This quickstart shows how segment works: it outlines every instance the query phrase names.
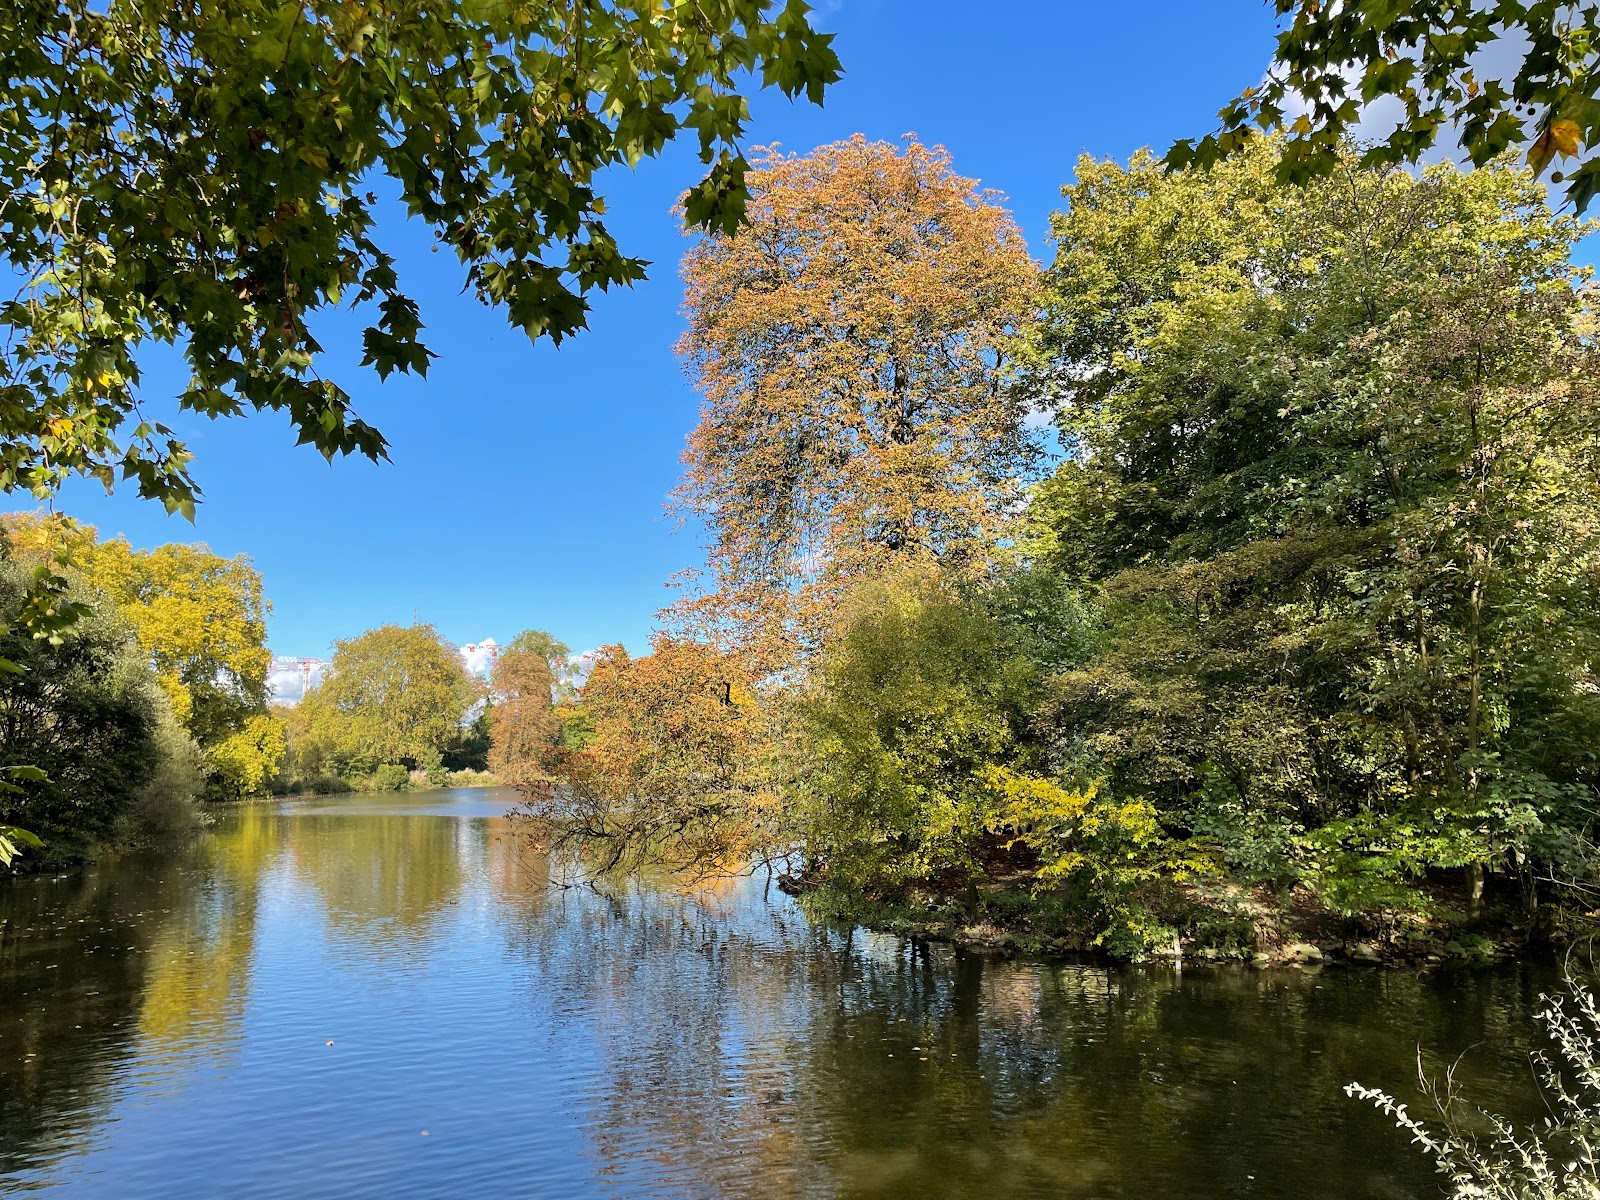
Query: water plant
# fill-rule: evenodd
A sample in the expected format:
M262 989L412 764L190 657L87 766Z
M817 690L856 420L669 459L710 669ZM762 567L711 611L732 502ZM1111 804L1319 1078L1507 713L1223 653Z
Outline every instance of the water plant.
M1384 1091L1353 1082L1344 1089L1351 1097L1367 1100L1389 1116L1433 1159L1437 1170L1451 1181L1449 1195L1456 1200L1591 1200L1600 1199L1600 1001L1593 990L1568 975L1564 995L1541 996L1542 1007L1536 1018L1550 1041L1550 1048L1532 1051L1532 1060L1550 1115L1537 1125L1520 1128L1508 1119L1463 1105L1450 1071L1442 1081L1430 1079L1419 1066L1423 1089L1439 1113L1432 1125L1412 1115L1407 1105Z

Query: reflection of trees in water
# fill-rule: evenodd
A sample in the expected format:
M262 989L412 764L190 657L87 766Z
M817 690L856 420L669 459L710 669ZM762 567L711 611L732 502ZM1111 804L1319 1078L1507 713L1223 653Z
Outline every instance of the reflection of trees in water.
M818 930L785 904L763 907L759 883L689 897L634 886L616 897L569 891L513 929L562 1000L554 1038L590 1032L602 1074L573 1098L587 1114L595 1153L619 1195L641 1190L641 1174L692 1195L932 1197L990 1195L1089 1197L1169 1193L1173 1180L1194 1180L1196 1195L1244 1194L1253 1188L1314 1197L1402 1195L1434 1186L1427 1164L1340 1090L1352 1077L1408 1083L1419 1041L1446 1059L1481 1041L1472 1065L1482 1099L1514 1113L1532 1098L1521 1081L1532 1032L1525 1018L1546 975L1534 969L1463 981L1378 971L1341 976L1240 970L1188 975L1001 961L860 932Z
M540 911L525 906L507 928L512 945L532 958L544 986L556 997L551 1040L569 1045L578 1036L592 1037L598 1074L579 1082L573 1105L582 1112L603 1181L619 1196L658 1189L695 1196L786 1197L825 1192L794 1116L794 1097L810 1003L809 980L835 940L784 906L762 907L759 884L681 892L635 883L608 895L580 888L552 891Z
M146 977L139 1018L143 1060L160 1068L194 1067L199 1059L218 1056L235 1046L248 988L260 878L277 849L278 839L271 813L253 806L242 809L197 851L204 859L184 872L189 877L171 888L173 903L166 920L148 931Z
M483 818L486 846L485 871L492 895L503 902L525 907L531 905L533 911L538 911L551 886L551 866L548 854L531 846L512 820L505 817Z
M156 1073L180 1066L187 1072L228 1053L235 1043L253 943L256 887L261 859L273 838L262 822L246 819L178 854L133 856L60 880L31 879L0 888L0 1171L19 1171L68 1154L104 1117L116 1072L135 1054Z
M179 853L130 856L61 880L31 879L0 888L0 1172L29 1170L70 1152L105 1118L117 1073L135 1060L144 1089L169 1077L175 1086L234 1050L247 995L259 894L280 865L315 891L345 943L388 957L417 951L460 895L466 874L482 869L514 888L535 886L523 867L487 852L482 822L417 816L288 816L272 806L244 806L225 814L210 833Z
M41 1158L56 1158L70 1150L75 1138L58 1133L65 1128L76 1133L99 1116L112 1072L131 1046L146 963L142 949L144 910L153 908L152 921L160 918L160 886L128 887L97 873L66 881L28 879L0 889L0 1172L14 1171Z
M1352 1077L1404 1090L1419 1041L1446 1059L1478 1042L1467 1066L1474 1099L1514 1114L1531 1096L1522 1084L1534 998L1549 976L1530 967L1462 980L1394 973L1123 972L986 959L873 934L815 927L757 879L691 895L642 881L613 896L550 887L549 861L529 851L503 821L376 814L342 817L242 809L182 857L128 860L78 878L1 887L0 891L0 1170L22 1170L65 1153L102 1117L117 1069L131 1060L178 1076L230 1052L248 983L260 897L307 890L325 907L340 949L382 962L433 953L452 928L448 914L487 912L513 952L527 960L540 1014L527 1037L551 1039L550 1062L571 1073L572 1107L585 1123L604 1188L621 1197L654 1192L700 1196L962 1197L976 1195L1118 1196L1172 1193L1173 1180L1193 1180L1195 1196L1267 1193L1327 1197L1427 1194L1432 1176L1376 1114L1345 1100L1339 1088Z
M355 817L327 814L280 815L277 819L277 835L293 878L318 896L332 934L341 945L374 957L413 959L424 954L442 919L458 903L466 878L484 871L485 831L477 821L432 815L365 813Z
M851 999L819 1022L810 1046L806 1103L833 1158L842 1196L1050 1195L1075 1197L1158 1194L1175 1180L1194 1179L1197 1195L1243 1195L1255 1185L1318 1198L1392 1194L1397 1179L1419 1188L1433 1186L1428 1164L1346 1100L1340 1089L1352 1076L1409 1077L1419 1038L1452 1055L1485 1029L1510 1039L1487 1050L1478 1068L1500 1080L1500 1100L1513 1111L1531 1098L1515 1084L1528 1047L1526 980L1507 976L1463 990L1449 983L1381 973L1344 978L1238 971L1184 977L1158 972L1118 972L983 960L946 952L920 960L909 952L899 967L872 961L858 975ZM1482 996L1477 1014L1456 1022L1445 1015L1461 990Z

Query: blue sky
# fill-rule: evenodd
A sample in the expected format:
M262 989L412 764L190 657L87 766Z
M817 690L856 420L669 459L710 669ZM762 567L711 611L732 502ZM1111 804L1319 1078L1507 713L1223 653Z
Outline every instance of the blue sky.
M324 656L330 641L387 622L430 621L458 644L544 627L578 649L616 641L643 648L670 575L700 561L696 537L662 512L698 404L672 353L681 325L676 265L685 243L670 207L699 167L687 145L610 180L611 222L625 249L654 260L649 282L595 301L588 331L558 348L532 344L467 295L453 254L432 252L427 229L395 215L381 237L400 262L402 280L422 307L429 345L439 356L425 382L394 376L385 384L361 368L357 322L335 321L327 328L324 373L340 381L391 442L392 463L323 459L300 446L281 417L175 421L196 455L194 473L206 496L193 526L128 493L106 498L95 484L74 484L61 495L59 509L144 547L167 541L204 541L220 554L248 554L262 573L273 608L268 637L275 654ZM750 141L800 151L859 132L892 141L909 132L950 148L957 170L1007 194L1037 259L1047 256L1047 220L1080 152L1117 156L1207 131L1222 103L1259 78L1271 56L1274 26L1265 0L1104 4L1078 0L976 6L951 0L837 0L816 14L836 40L847 74L820 109L765 93L754 99ZM154 410L177 377L158 368L148 376Z

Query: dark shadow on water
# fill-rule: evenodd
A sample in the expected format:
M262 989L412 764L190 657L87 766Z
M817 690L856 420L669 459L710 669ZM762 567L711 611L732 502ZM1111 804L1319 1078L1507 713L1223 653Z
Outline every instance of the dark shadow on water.
M1341 1094L1350 1079L1411 1093L1419 1044L1437 1066L1466 1051L1461 1079L1475 1099L1519 1117L1535 1114L1527 1067L1537 996L1558 978L1549 964L1462 973L1110 970L979 957L811 923L760 875L696 893L635 883L613 894L550 887L549 863L522 844L505 816L511 793L461 792L317 798L237 809L181 853L123 858L72 880L26 880L0 892L0 1194L126 1197L952 1197L1422 1197L1440 1194L1429 1168L1377 1114Z

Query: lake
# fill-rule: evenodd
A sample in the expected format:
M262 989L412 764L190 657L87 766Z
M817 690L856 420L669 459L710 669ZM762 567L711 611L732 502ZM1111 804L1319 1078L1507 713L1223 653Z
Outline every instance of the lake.
M1518 1116L1534 1111L1528 1063L1537 997L1558 979L1551 965L1434 971L1122 968L995 959L812 922L761 873L699 894L637 882L613 894L561 884L503 817L515 796L494 789L298 800L232 809L182 850L125 856L78 875L0 884L0 1195L82 1198L615 1197L1085 1198L1286 1197L1345 1199L1439 1196L1437 1177L1384 1118L1340 1091L1351 1079L1414 1096L1418 1046L1435 1067L1464 1054L1460 1077L1476 1101Z

